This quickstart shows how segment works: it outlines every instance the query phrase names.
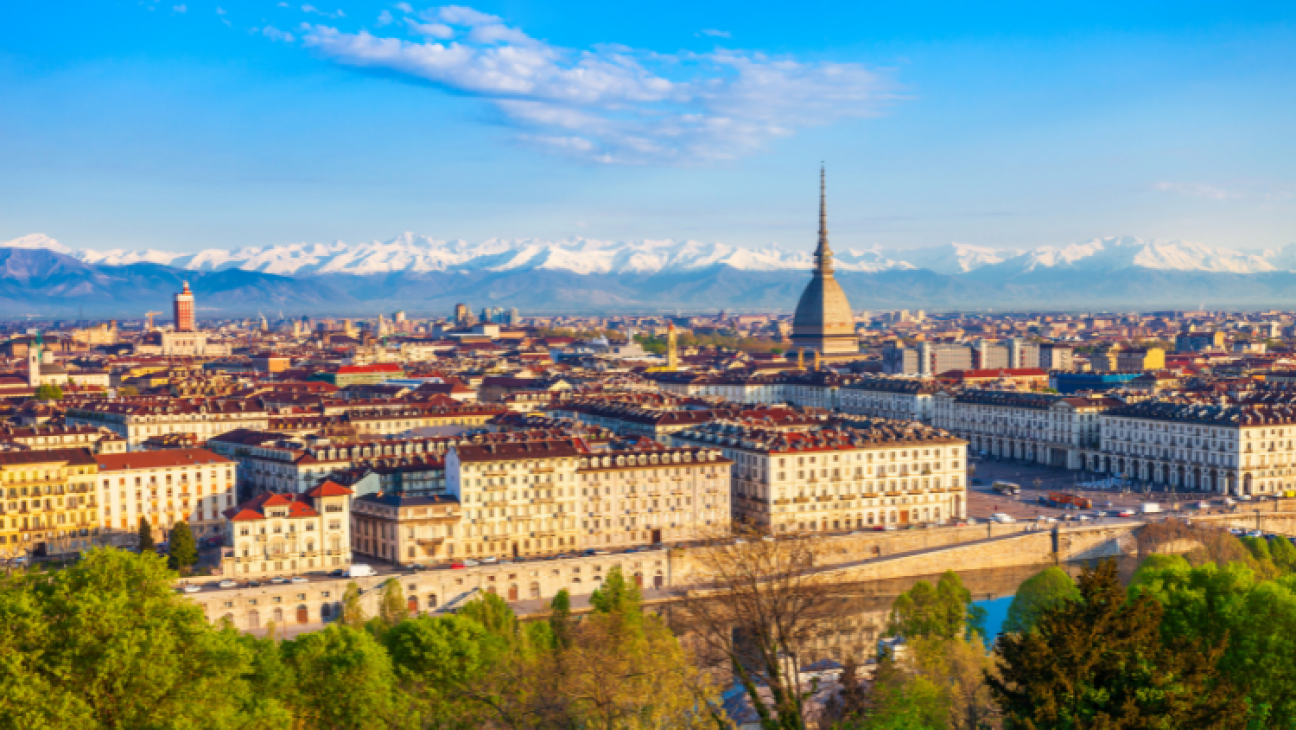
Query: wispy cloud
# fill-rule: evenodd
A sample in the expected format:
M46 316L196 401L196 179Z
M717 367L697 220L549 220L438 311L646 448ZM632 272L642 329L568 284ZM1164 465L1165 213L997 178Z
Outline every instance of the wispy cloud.
M731 32L714 29L702 29L699 33L706 36L724 38L728 39L732 37Z
M394 20L392 15L389 10L383 10L380 14L377 21L377 26L385 26L391 24Z
M345 17L345 13L341 9L331 12L325 11L308 4L303 4L301 7L301 11L308 14L314 14L334 19Z
M400 11L408 14L414 12L413 7L409 3L405 2L397 2L393 7Z
M183 4L173 6L173 11L177 13L182 13L182 14L187 12L187 6Z
M1215 186L1199 183L1163 182L1155 183L1154 190L1194 198L1216 200L1231 200L1245 197L1242 193L1226 190Z
M295 37L292 33L283 31L271 26L266 26L258 31L263 35L273 41L290 43L294 41ZM258 32L254 27L253 32Z
M496 16L463 6L444 6L423 11L403 25L416 39L304 23L300 33L303 43L334 62L358 68L379 70L484 100L518 131L518 139L557 153L608 164L686 164L729 159L753 153L772 141L806 128L874 116L898 97L887 75L859 64L801 60L733 50L671 55L607 44L584 50L559 47L534 38Z

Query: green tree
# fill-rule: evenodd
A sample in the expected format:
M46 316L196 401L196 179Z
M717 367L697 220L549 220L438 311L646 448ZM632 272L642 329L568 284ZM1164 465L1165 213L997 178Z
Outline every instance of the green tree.
M398 579L390 578L382 584L379 602L379 621L383 627L390 628L408 619L410 614Z
M156 554L135 555L114 549L92 549L79 562L62 571L11 577L0 588L0 728L209 728L287 728L287 713L275 701L252 699L261 690L247 681L254 671L253 653L237 632L211 628L198 605L173 591L174 576Z
M1038 616L1061 601L1079 598L1079 592L1070 576L1059 567L1052 566L1021 583L1008 610L1003 630L1009 633L1023 633L1032 629Z
M1246 701L1230 684L1217 678L1216 665L1224 651L1224 645L1180 640L1164 642L1161 635L1162 607L1156 600L1142 593L1129 601L1119 582L1114 561L1105 561L1096 568L1085 570L1078 581L1080 599L1060 602L1038 616L1033 631L999 637L999 676L987 673L987 681L1009 727L1031 730L1085 728L1212 728L1245 727Z
M1271 559L1277 567L1285 573L1289 573L1296 569L1296 547L1287 539L1280 536L1273 539L1268 546Z
M510 643L516 642L518 636L517 617L505 601L493 592L484 592L480 597L464 605L459 612L462 616L475 620L488 631L495 635L503 638Z
M368 619L362 605L362 593L358 585L353 581L348 583L343 595L340 622L344 625L356 629L363 628Z
M1268 541L1263 538L1257 537L1243 537L1239 539L1256 560L1264 562L1273 562Z
M42 384L37 387L36 392L36 398L42 401L61 400L64 396L62 389L56 384Z
M859 726L868 730L945 730L950 712L948 695L933 679L914 673L909 669L900 667L894 658L886 658L878 665L870 695L870 707L867 716Z
M141 516L139 519L138 534L138 546L140 553L150 553L156 551L156 545L153 538L151 526L145 517Z
M1277 580L1265 580L1247 565L1234 563L1222 566L1209 564L1194 568L1175 563L1161 568L1140 567L1130 592L1154 598L1164 609L1161 632L1165 642L1228 643L1218 666L1219 673L1248 697L1251 727L1296 727L1296 667L1286 658L1296 654L1296 577L1285 576Z
M305 634L281 645L285 663L291 668L296 678L293 706L295 718L301 727L357 730L417 727L418 719L397 688L397 678L391 659L378 641L370 633L345 625L333 624L322 630Z
M190 568L198 562L198 552L196 543L187 522L179 521L172 530L168 544L168 564L171 569L179 572L183 575L188 574Z
M971 593L963 585L960 577L953 571L946 571L934 586L924 581L920 581L893 602L888 631L908 637L935 636L950 639L960 636L969 636L974 633L984 634L984 610L972 605Z
M642 613L641 608L642 596L639 586L634 581L627 581L619 565L610 570L599 588L590 595L590 604L597 613L614 617L616 625L624 625L628 631L636 631L642 628Z
M476 621L460 615L436 616L425 615L400 623L384 634L383 640L392 659L402 688L420 709L420 713L430 726L449 728L460 727L471 728L483 726L491 713L477 695L487 691L493 679L487 674L509 659L510 647L506 640L489 632Z
M569 646L572 628L571 605L569 592L565 588L559 590L551 601L549 623L556 642L559 647L565 648Z

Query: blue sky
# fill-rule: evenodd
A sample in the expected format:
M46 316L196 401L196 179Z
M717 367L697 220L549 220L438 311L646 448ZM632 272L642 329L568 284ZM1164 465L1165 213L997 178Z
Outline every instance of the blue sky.
M272 0L0 3L0 241L40 230L73 247L188 250L307 241L386 239L406 230L442 238L687 238L747 245L813 246L818 163L828 163L832 237L837 247L922 247L955 241L991 246L1061 245L1104 235L1137 235L1235 247L1273 247L1296 241L1296 11L1284 4L1098 3L1057 4L664 2L486 2L457 6L335 0L307 4Z

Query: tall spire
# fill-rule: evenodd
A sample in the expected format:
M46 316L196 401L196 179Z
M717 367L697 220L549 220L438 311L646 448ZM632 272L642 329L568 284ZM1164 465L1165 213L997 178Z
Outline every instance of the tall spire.
M826 176L824 167L821 163L821 186L818 245L815 253L817 273L821 275L832 275L834 271L833 262L833 254L828 241L828 233L826 221Z

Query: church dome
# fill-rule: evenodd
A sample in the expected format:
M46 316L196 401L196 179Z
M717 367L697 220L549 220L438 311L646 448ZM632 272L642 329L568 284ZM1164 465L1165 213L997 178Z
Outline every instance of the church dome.
M858 355L859 349L853 314L845 292L835 278L833 263L833 254L829 245L826 224L826 194L824 176L821 170L821 201L819 239L815 254L815 265L811 281L803 292L796 309L793 321L792 338L794 347L801 350L812 350L827 355Z

